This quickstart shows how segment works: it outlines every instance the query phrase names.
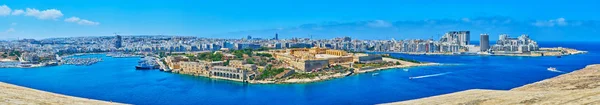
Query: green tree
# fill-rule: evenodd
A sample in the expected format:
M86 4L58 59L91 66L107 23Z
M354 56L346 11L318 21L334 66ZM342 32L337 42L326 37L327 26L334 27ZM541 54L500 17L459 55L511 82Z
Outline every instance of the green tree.
M268 53L256 53L256 56L267 57L272 57L272 55Z
M272 65L270 64L268 64L265 68L265 70L271 70L272 69Z
M266 47L261 47L256 50L258 51L268 51L270 49Z
M249 64L254 64L255 63L253 58L249 58L251 59L247 59L246 62Z
M9 56L15 56L15 55L12 51L10 54L9 52Z
M240 59L243 58L243 53L234 53L234 55L237 56L235 57Z
M212 61L222 61L223 54L219 53L216 53L212 55L211 58Z
M259 64L260 66L264 66L268 63L264 61L260 61Z
M205 60L210 59L210 53L199 53L198 55L198 59L201 60Z
M227 61L223 63L224 66L228 66L230 62L230 60L225 60Z
M187 54L184 56L188 57L188 59L192 61L198 59L195 55L191 54Z

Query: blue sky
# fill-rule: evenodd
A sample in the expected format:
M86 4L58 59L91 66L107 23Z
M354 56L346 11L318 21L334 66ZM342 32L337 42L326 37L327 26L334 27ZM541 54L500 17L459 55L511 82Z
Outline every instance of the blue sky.
M350 36L365 39L386 39L427 38L436 37L446 31L455 30L473 30L472 39L476 40L479 33L490 33L494 39L495 34L508 33L514 36L521 34L529 34L541 40L549 40L598 41L600 14L600 2L594 0L568 1L528 0L530 1L518 0L488 1L474 0L432 0L428 1L420 0L359 1L355 0L306 0L298 1L276 0L253 1L245 0L221 0L217 1L193 0L105 0L100 1L82 0L1 0L0 8L0 39L64 37L83 36L109 36L116 32L122 34L157 34L228 38L238 38L249 35L260 37L272 37L272 33L279 32L283 38L300 37L306 37L310 34L319 38L329 38L341 36ZM510 24L476 24L470 21L474 19L483 23L501 20L510 22ZM17 10L23 10L23 13L16 13Z

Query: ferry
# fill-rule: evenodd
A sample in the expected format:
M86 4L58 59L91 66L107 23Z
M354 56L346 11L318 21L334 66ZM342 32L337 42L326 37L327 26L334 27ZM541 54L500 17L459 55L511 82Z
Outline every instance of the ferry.
M158 64L152 60L155 58L151 58L145 57L147 58L144 58L139 61L137 66L136 67L137 70L148 70L153 69L160 68Z
M144 62L143 62L138 65L136 67L137 70L147 70L154 69L154 66L146 63Z

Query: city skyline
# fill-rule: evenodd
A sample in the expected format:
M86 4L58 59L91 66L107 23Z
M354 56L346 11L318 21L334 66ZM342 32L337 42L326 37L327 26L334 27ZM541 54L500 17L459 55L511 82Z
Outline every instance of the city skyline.
M243 38L249 35L256 38L272 38L276 32L282 40L295 37L306 38L312 36L316 39L328 39L339 37L348 36L359 39L438 39L441 33L449 31L469 30L474 34L469 38L475 40L479 39L478 34L486 33L492 36L489 40L497 40L496 35L507 34L515 36L523 34L527 34L541 41L596 41L600 39L579 37L592 37L598 34L600 16L594 13L599 7L597 1L583 1L563 3L554 1L539 3L535 1L528 1L517 4L512 1L507 1L495 3L469 0L450 2L440 1L436 4L417 1L386 1L378 3L364 3L356 1L337 2L333 1L324 2L308 1L295 3L291 2L256 1L252 2L240 1L235 3L196 1L174 1L170 2L162 1L107 1L92 4L88 1L22 1L10 0L0 2L0 30L1 40L24 38L30 38L39 39L57 37L101 36L111 36L115 33L127 35L141 35L139 34L190 36L214 38ZM553 6L560 3L561 7ZM73 6L81 4L86 6Z
M589 104L600 103L600 80L600 46L600 13L600 0L563 1L553 0L511 0L493 1L471 0L388 0L374 1L352 0L303 0L299 1L271 0L95 0L0 0L0 104L68 104L115 105L127 104L156 105L216 104L233 105L284 105L288 104L309 105L341 105L450 104L510 105L515 104Z

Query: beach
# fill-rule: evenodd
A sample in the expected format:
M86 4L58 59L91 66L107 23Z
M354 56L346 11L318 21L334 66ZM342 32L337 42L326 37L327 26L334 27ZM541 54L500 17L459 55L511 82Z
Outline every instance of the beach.
M497 90L475 89L468 90L447 94L411 100L391 103L386 103L386 105L463 105L502 105L525 104L554 105L569 104L600 104L600 83L597 82L600 80L600 64L596 64L594 65L589 65L582 69L544 80L508 90Z
M108 102L104 101L89 99L70 96L63 95L54 93L37 90L33 89L0 82L0 103L5 104L38 104L59 105L63 105L67 104L72 105L121 105L121 103Z

